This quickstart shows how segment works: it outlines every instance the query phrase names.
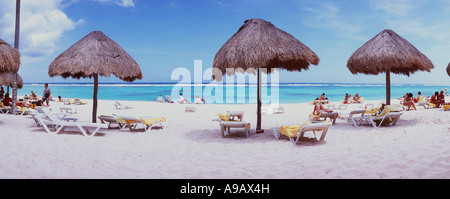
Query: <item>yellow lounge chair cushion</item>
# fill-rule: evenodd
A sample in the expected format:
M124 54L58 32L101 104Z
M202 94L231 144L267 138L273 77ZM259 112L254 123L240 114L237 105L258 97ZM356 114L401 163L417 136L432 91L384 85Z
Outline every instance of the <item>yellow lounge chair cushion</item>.
M280 133L287 136L291 138L295 136L299 131L303 125L310 124L311 124L311 122L307 122L301 125L291 126L282 126L280 127L279 132ZM321 130L317 130L317 131L321 131L325 129L319 129Z
M301 127L301 125L296 125L298 126L281 126L279 130L279 134L280 133L287 136L291 138L295 136L299 131Z
M219 114L221 113L217 114L217 115L221 121L228 121L229 119L229 115L227 114Z
M143 119L145 118L140 118L142 121L144 125L151 125L159 121L165 122L163 121L167 120L163 117L164 118L149 118Z
M444 111L446 111L450 109L450 105L443 105Z
M390 106L385 106L383 110L377 117L381 117L385 115L391 111L391 110Z

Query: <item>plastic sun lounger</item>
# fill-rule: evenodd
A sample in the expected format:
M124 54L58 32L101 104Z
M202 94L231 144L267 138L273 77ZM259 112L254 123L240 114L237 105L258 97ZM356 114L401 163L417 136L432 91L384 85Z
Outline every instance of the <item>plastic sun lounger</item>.
M359 126L364 122L365 122L370 125L371 125L375 128L379 128L381 126L387 126L391 125L392 126L396 124L400 117L403 113L399 112L390 112L385 115L380 117L368 116L367 115L360 117L353 117L351 118L354 125L355 126Z
M83 105L88 103L80 100L82 99L76 98L74 100L74 104L79 105Z
M108 123L108 129L118 128L121 129L123 128L124 124L119 122L117 118L114 116L104 115L98 116L99 120L100 118L101 123L105 124ZM117 124L117 127L112 127L113 124Z
M359 114L361 115L357 117L364 117L364 115L366 112L367 111L363 109L361 110L354 110L349 113L348 116L343 117L349 122L351 122L353 117L355 116L353 115L357 115Z
M323 112L321 113L319 118L324 118L325 121L327 119L325 118L330 118L330 121L331 119L333 125L335 124L336 120L339 116L339 113L337 112L333 112L329 113L325 112Z
M135 107L132 106L122 105L120 102L116 101L114 105L116 108L116 109L120 109L118 110L123 109L131 109Z
M251 124L243 121L222 121L221 123L220 121L221 133L222 137L227 137L230 133L230 129L233 128L243 128L244 130L244 136L247 138L250 132L250 130Z
M72 121L68 121L62 120L56 117L55 115L51 114L41 114L36 116L36 118L41 126L43 126L47 133L49 134L53 134L55 135L62 131L67 127L76 127L81 131L84 136L94 136L101 128L105 128L109 127L105 124L95 123L91 123ZM96 129L92 133L91 134L87 127L91 127ZM53 125L56 130L53 132L48 128L51 124L52 127Z
M279 132L280 127L273 127L272 130L275 138L280 140L282 136L288 137L290 141L294 143L295 144L297 144L300 138L304 137L304 134L308 131L313 131L314 135L316 131L322 131L319 141L323 141L324 140L326 135L329 128L332 124L328 122L318 122L314 123L301 125L299 132L295 135L291 137L289 137Z

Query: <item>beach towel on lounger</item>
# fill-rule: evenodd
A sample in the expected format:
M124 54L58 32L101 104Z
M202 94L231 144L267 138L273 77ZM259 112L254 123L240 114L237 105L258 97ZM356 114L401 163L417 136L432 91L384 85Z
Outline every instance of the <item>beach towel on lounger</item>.
M161 118L140 118L142 121L144 125L152 125L157 122L159 122L157 121L163 122L167 120L163 117Z
M300 130L302 126L309 124L311 124L311 122L307 122L301 125L291 126L281 126L279 130L279 134L280 133L289 137L290 138L291 138L297 135L297 134ZM318 131L322 131L325 129L318 129L320 130L315 130Z
M229 115L227 114L219 114L221 113L217 114L217 115L221 121L228 121L229 119Z

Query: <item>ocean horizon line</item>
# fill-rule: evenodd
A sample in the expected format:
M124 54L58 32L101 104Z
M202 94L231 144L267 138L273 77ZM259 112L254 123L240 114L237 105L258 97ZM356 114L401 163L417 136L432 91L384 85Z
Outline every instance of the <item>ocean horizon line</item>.
M237 82L230 83L204 82L142 82L99 82L98 84L99 86L103 85L118 86L146 86L144 85L152 86L150 85L159 86L173 86L177 85L182 86L193 86L201 84L201 85L205 86L209 85L214 86L221 86L219 85L228 86L238 86L257 85L257 83L235 83ZM330 82L313 83L309 82L285 82L275 83L265 82L261 85L269 85L292 86L328 86L326 85L335 86L385 86L385 83L352 83ZM75 85L92 86L95 84L92 82L33 82L29 83L24 83L24 85L31 85L35 86L42 85L42 86L46 83L53 86L62 85L66 86L69 85ZM450 84L429 84L425 83L421 84L403 83L391 83L391 86L446 86L450 87Z

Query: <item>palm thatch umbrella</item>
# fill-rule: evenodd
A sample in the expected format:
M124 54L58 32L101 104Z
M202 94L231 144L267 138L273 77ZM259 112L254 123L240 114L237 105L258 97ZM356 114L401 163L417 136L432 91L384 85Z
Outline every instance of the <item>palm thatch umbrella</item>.
M7 72L17 73L19 69L20 63L20 54L18 50L12 47L4 41L5 40L0 39L0 73L9 73Z
M9 86L9 87L13 87L14 83L14 73L1 73L0 76L0 85ZM17 88L21 89L23 86L23 80L20 75L17 74Z
M319 57L314 52L301 42L291 35L277 28L271 23L264 20L255 18L246 20L240 28L221 48L216 55L213 64L213 68L217 68L224 74L233 75L235 71L242 72L244 71L252 73L256 70L258 74L257 124L257 132L261 130L261 86L260 78L261 72L260 68L267 68L267 73L271 73L272 69L279 68L285 69L289 71L296 71L307 70L310 64L318 65L319 61ZM219 81L223 77L215 75L214 78ZM226 70L229 69L240 69L238 70Z
M430 60L410 43L406 40L391 30L385 29L354 52L348 60L347 65L352 74L362 73L364 74L377 75L380 73L386 73L386 104L390 105L390 73L401 74L408 76L419 70L428 72L435 67Z
M449 76L450 76L450 62L449 65L448 65L446 70Z
M124 81L131 82L137 79L142 79L142 73L139 66L133 58L115 42L100 31L93 31L84 37L61 54L50 64L48 73L50 77L58 75L62 76L64 78L70 77L80 79L81 77L85 78L89 77L90 78L94 77L94 89L92 122L96 122L97 108L98 75L109 77L112 73Z

